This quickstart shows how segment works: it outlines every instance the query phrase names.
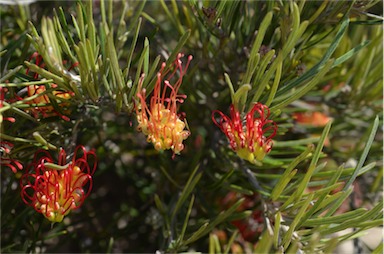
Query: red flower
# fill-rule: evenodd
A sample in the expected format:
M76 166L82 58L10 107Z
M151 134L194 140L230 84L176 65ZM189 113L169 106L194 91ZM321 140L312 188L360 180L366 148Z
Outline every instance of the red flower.
M323 113L318 111L314 111L316 112L298 112L293 114L293 118L296 119L297 122L301 124L308 125L315 127L323 127L332 119Z
M9 167L14 173L17 173L17 170L21 170L23 169L23 165L17 160L12 158L10 154L12 149L14 146L11 142L5 141L0 141L0 148L1 158L0 165L5 167Z
M18 160L12 158L11 155L11 151L14 146L13 143L6 141L0 141L0 152L1 156L0 165L5 167L9 167L14 173L17 173L17 170L22 170L23 166ZM8 88L0 87L0 109L4 107L4 102L6 102L5 97L6 92L8 92ZM17 120L16 119L12 117L4 117L2 112L1 114L0 112L0 126L3 127L3 120L13 123Z
M226 209L230 208L236 202L241 198L245 198L241 205L238 207L237 211L240 212L248 210L253 211L249 217L230 221L232 222L230 223L235 226L239 231L244 240L255 243L263 231L264 227L264 220L263 213L260 209L260 200L259 194L250 195L246 195L238 193L231 191L221 200L220 204Z
M245 125L237 109L232 104L230 107L230 118L216 109L212 114L212 121L222 130L229 140L231 147L238 155L238 156L251 162L252 163L256 163L256 161L262 161L266 154L270 152L273 144L272 138L276 135L277 129L276 123L268 119L270 112L268 107L260 103L256 103L250 111L245 115ZM215 113L219 114L219 122L216 121L215 117ZM268 131L269 135L265 136Z
M173 65L174 69L169 75L167 71L164 71L165 67L165 63L163 63L161 68L157 75L157 79L149 106L146 102L146 89L141 87L145 78L143 74L140 80L137 96L140 103L136 106L136 110L138 125L137 129L147 135L147 141L153 143L156 150L161 151L169 149L173 150L174 154L179 154L184 148L183 142L190 134L189 130L185 130L186 126L186 121L181 121L181 114L177 114L177 103L183 103L187 96L178 94L178 91L181 85L183 77L188 69L189 64L192 59L191 54L188 58L188 61L185 67L183 68L181 59L184 54L179 53ZM179 76L173 85L169 82L176 74L178 71ZM162 89L163 82L164 84Z
M51 156L46 150L39 150L35 155L34 162L27 168L31 171L23 175L20 182L22 188L21 195L24 202L28 205L32 206L36 211L41 213L49 220L53 222L61 222L66 215L73 209L79 208L83 203L85 199L90 193L92 186L92 176L96 168L96 156L93 151L87 152L83 146L77 146L72 159L68 164L66 161L66 155L65 151L61 149L59 155L58 163L54 164Z

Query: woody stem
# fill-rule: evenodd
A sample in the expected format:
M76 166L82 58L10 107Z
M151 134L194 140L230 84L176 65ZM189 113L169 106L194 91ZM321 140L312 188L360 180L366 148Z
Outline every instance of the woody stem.
M266 193L260 185L254 174L252 172L245 164L244 161L241 161L241 168L243 172L248 179L248 180L255 191L261 194Z

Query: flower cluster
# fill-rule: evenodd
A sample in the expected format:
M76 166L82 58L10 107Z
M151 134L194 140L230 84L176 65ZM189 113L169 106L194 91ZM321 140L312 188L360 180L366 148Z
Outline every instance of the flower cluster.
M186 122L181 119L180 114L177 113L177 103L182 103L186 99L186 95L181 95L177 93L182 83L183 76L184 76L193 57L189 56L186 66L183 67L181 59L184 54L179 53L173 64L173 71L169 74L165 69L165 63L163 63L161 68L157 75L157 79L149 105L146 102L146 89L142 87L144 79L144 75L140 78L137 96L140 103L136 106L136 110L138 125L137 129L145 134L148 142L152 142L156 150L161 151L171 149L175 154L179 154L184 148L183 142L190 134L189 130L186 129ZM176 79L175 84L171 84L171 79ZM176 73L178 73L178 77L176 78Z
M83 204L84 200L89 194L92 188L92 176L96 168L96 154L92 151L87 152L83 146L77 146L72 159L68 164L66 161L66 155L65 151L61 149L59 155L58 161L56 165L53 159L47 151L41 150L36 153L33 163L27 169L27 173L23 175L20 181L22 190L21 195L24 202L33 207L36 211L41 213L49 220L53 222L61 222L66 215L72 210L78 208Z
M27 93L28 97L34 97L30 102L30 104L35 105L29 110L37 119L40 115L44 118L55 116L60 116L63 120L69 121L69 118L56 110L51 104L52 104L47 92L46 86L42 85L31 85L27 87ZM56 101L62 108L68 105L64 102L74 96L74 92L68 91L56 90L52 92L53 97ZM36 65L42 68L46 67L42 58L39 54L35 52L30 58L30 62L33 58ZM49 88L55 89L58 87L57 84L50 84ZM68 68L68 71L77 66L78 64L77 62ZM34 73L33 76L34 80L39 78L39 73ZM30 70L28 68L25 74L29 74Z
M252 108L245 116L245 126L239 111L232 104L230 107L230 117L217 110L212 113L212 121L222 130L229 140L231 147L237 154L241 158L247 160L252 163L261 162L264 158L266 154L270 152L273 144L272 138L276 135L277 129L276 123L268 119L270 112L268 107L260 103L256 103ZM215 114L219 114L219 121L216 121Z

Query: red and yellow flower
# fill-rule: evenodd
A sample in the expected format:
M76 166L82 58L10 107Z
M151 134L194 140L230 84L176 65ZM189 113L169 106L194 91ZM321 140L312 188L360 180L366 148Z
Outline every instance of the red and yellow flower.
M28 96L30 97L36 95L40 95L32 100L31 99L31 104L35 105L39 105L41 106L34 106L29 110L33 114L36 119L41 115L44 118L59 115L63 120L69 121L69 118L56 111L54 107L52 106L49 98L47 94L45 94L47 88L43 85L31 85L27 87L28 91ZM51 92L55 98L57 103L61 106L65 106L65 101L69 100L73 96L73 92L56 91ZM53 88L57 88L57 84L51 84L50 87ZM44 103L47 106L42 106Z
M244 120L241 116L240 112L236 109L234 105L230 105L230 117L217 110L212 113L212 121L222 130L229 140L231 148L235 151L240 158L247 160L252 163L261 162L267 154L271 151L273 143L272 138L276 135L277 129L276 123L269 119L270 113L269 109L267 106L260 103L256 103L249 112L245 115ZM219 121L216 121L215 114L219 114Z
M156 150L161 151L171 149L175 155L180 153L184 149L183 141L190 135L185 118L183 121L180 114L177 113L178 103L183 103L187 95L177 94L182 82L183 78L188 68L189 64L192 59L191 54L188 58L187 64L183 67L181 59L184 55L179 53L173 65L173 70L170 74L165 69L165 63L163 63L160 70L157 74L157 80L148 106L146 102L146 89L142 87L144 79L144 75L140 78L137 96L139 103L136 107L138 125L137 130L143 132L147 137L147 141L153 143ZM174 84L170 84L172 80L175 80Z
M96 154L92 151L88 151L82 146L77 146L72 159L68 164L66 161L66 152L61 148L57 164L56 164L50 154L44 150L39 150L35 155L34 161L27 169L27 173L23 175L20 182L22 190L21 195L24 202L28 205L32 206L37 212L41 213L49 220L53 222L61 222L63 219L71 210L79 208L83 203L86 197L89 195L92 188L92 176L96 168Z

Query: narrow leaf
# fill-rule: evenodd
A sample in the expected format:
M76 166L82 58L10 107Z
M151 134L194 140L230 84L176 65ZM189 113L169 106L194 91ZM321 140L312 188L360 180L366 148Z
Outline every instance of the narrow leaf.
M371 131L369 135L368 139L365 145L365 146L355 170L348 181L345 185L343 189L344 190L348 189L352 184L356 178L360 169L361 169L366 159L373 142L379 125L379 119L377 115L372 126Z

